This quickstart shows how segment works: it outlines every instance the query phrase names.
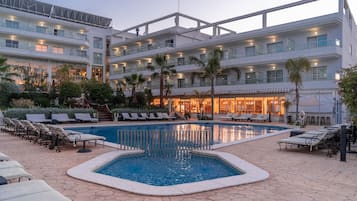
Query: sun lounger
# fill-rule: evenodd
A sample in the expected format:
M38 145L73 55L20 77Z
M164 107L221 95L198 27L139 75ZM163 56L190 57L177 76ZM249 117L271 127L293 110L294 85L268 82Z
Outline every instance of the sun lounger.
M139 120L137 118L129 115L129 113L122 113L123 120Z
M36 138L37 140L38 136L39 138L40 132L30 121L26 120L21 120L21 122L26 128L26 134L22 137L31 141L35 141Z
M23 168L23 166L19 163L16 161L10 160L8 161L4 161L0 162L0 169L9 168L17 167L19 168Z
M18 136L22 136L22 137L26 135L27 133L27 129L25 125L19 120L15 119L12 119L13 123L14 121L15 126L15 130L14 134Z
M97 122L100 121L96 118L92 118L89 113L75 113L74 116L75 114L75 119L82 122Z
M141 117L145 118L147 121L149 118L148 116L147 113L140 113Z
M76 120L74 119L69 118L68 115L69 114L64 113L60 113L58 114L53 114L51 115L51 119L56 123L63 123L76 122Z
M45 114L26 114L26 120L29 120L30 122L37 123L50 123L53 121L50 119L46 119Z
M1 152L0 153L0 163L2 161L6 161L10 160L10 157L5 154Z
M82 148L78 151L81 152L89 152L90 150L85 148L86 144L85 143L89 141L95 141L99 140L103 141L103 145L106 139L105 137L96 135L89 134L85 134L80 132L68 130L65 130L62 128L54 126L48 126L48 127L52 133L58 136L58 138L62 139L63 141L67 141L71 142L75 146L77 142L82 142L83 144ZM60 151L57 144L56 151Z
M9 118L5 117L3 120L4 125L1 128L2 131L10 133L14 133L16 130L16 126L14 122Z
M233 120L243 121L247 121L250 120L251 116L251 114L241 114L238 116L233 116Z
M167 120L172 120L176 119L176 117L172 117L170 116L166 113L162 113L158 112L157 114L159 118Z
M0 176L4 177L5 179L9 181L13 180L17 179L15 180L21 181L22 178L31 179L32 177L32 175L25 171L23 168L19 167L11 167L7 168L4 168L0 169Z
M258 114L254 117L251 117L251 120L254 121L260 121L264 122L269 120L269 116L265 114Z
M233 120L233 115L229 113L224 116L219 117L220 120Z
M137 116L139 115L136 113L131 113L131 117L134 118L136 118L136 120L146 120L146 118L141 116Z
M42 201L46 200L51 201L70 201L70 199L69 199L58 192L51 187L45 182L42 180L33 180L29 181L25 181L17 183L13 183L4 185L0 185L0 200L13 201Z
M149 113L149 115L148 119L153 120L161 120L164 118L157 116L156 117L154 113Z

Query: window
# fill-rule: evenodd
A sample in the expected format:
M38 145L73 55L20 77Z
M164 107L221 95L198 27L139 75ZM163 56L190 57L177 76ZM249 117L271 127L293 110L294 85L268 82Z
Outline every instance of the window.
M93 42L94 48L103 49L103 38L95 37L94 36Z
M206 61L206 54L203 53L199 55L200 60L202 61Z
M226 75L219 75L218 77L217 75L216 84L217 85L227 85L228 83L228 76Z
M254 72L248 72L250 73L246 73L245 76L245 83L248 84L256 83L256 73Z
M281 40L280 42L272 43L268 43L267 45L267 49L268 53L274 53L283 52L284 48L283 50L283 43Z
M183 57L179 57L181 58L177 58L177 65L184 65L185 63L185 58Z
M255 56L256 52L255 51L255 46L251 46L249 47L245 47L245 56L248 56L246 57L251 56Z
M282 82L283 80L283 70L276 70L272 71L267 71L267 82L269 83L278 82Z
M60 47L53 47L52 50L53 53L58 54L64 54L64 48Z
M207 86L206 79L204 77L200 77L200 86Z
M184 88L185 84L185 80L183 79L178 79L177 82L178 85L176 86L179 88Z
M165 43L165 47L174 47L174 40L172 39L168 39L170 40L166 40Z
M19 27L19 22L15 21L6 20L6 26L7 28L11 28L18 29Z
M37 44L36 46L35 44L35 50L39 52L47 52L48 50L48 46L46 45Z
M327 46L327 35L325 34L323 35L322 35L310 37L307 38L308 48L314 48L323 47Z
M149 50L153 49L153 47L152 43L148 43L150 44L147 44L147 49Z
M77 56L83 57L87 57L87 51L85 50L77 50Z
M77 33L79 39L83 40L87 40L87 35L82 33Z
M54 35L57 36L64 36L64 30L58 29L54 29Z
M10 40L6 40L6 47L14 48L18 48L19 42L18 41Z
M327 79L327 67L325 66L322 66L318 67L313 67L312 70L313 75L312 76L313 80L323 80Z
M46 33L47 31L47 27L37 26L36 27L36 32L41 33Z
M93 63L96 64L103 64L102 57L102 53L93 53Z

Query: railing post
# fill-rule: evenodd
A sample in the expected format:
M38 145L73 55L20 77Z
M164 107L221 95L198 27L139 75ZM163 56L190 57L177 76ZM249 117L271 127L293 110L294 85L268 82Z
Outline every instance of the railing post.
M340 136L340 161L345 162L346 162L346 145L347 141L346 132L346 125L342 125L341 127Z

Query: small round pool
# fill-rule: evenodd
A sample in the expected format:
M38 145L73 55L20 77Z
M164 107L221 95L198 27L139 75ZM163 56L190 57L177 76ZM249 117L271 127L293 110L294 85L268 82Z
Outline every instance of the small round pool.
M167 186L201 181L238 175L241 175L242 173L228 164L216 157L197 155L199 154L189 154L185 156L171 157L151 157L141 154L142 155L127 156L118 158L95 171L98 173L129 180L156 186Z

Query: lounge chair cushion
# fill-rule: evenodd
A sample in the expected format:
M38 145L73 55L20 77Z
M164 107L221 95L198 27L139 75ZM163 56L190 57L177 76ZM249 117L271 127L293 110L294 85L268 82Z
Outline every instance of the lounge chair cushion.
M27 172L22 168L18 167L13 167L9 168L6 168L0 169L0 175L7 179L8 180L18 179L25 178L31 179L32 177L32 175Z
M1 185L0 188L0 200L6 200L27 201L31 200L32 201L41 201L45 200L58 201L69 201L71 200L67 198L55 190L51 187L45 182L41 180L34 180L30 181L25 181L17 183L13 183L5 185Z
M96 118L92 118L89 113L75 113L74 116L75 114L75 119L79 120L80 121L85 121L94 122L98 122L98 119Z
M0 152L0 161L6 161L10 160L10 157L5 154L4 154Z
M61 113L57 114L52 114L52 120L54 120L54 121L63 123L64 122L73 122L77 121L74 119L70 119L66 113Z
M50 119L46 119L45 114L26 114L26 120L28 120L35 123L50 123L53 121Z
M0 169L9 168L16 167L23 168L23 166L19 163L16 161L2 161L4 162L0 162Z

